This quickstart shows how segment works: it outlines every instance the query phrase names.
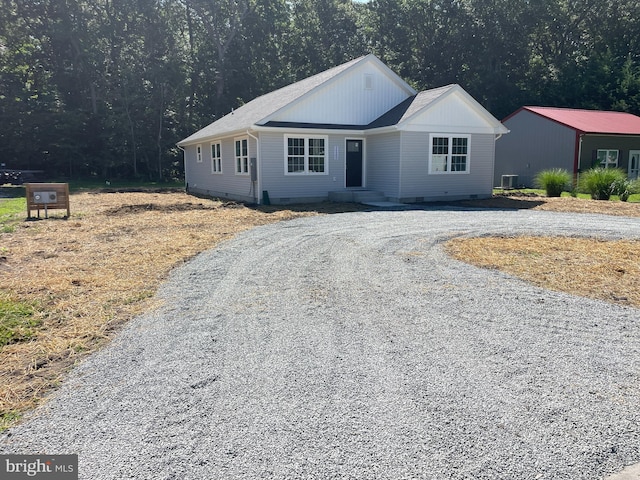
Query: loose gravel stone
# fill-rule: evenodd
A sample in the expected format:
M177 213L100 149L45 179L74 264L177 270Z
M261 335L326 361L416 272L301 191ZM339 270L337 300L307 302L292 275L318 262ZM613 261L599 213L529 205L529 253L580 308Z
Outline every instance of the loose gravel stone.
M526 211L483 211L443 207L412 211L376 211L311 217L253 229L179 267L158 293L165 306L133 320L110 345L80 364L56 393L25 422L0 436L2 453L78 453L81 479L417 479L598 479L640 460L640 310L543 290L497 271L479 269L446 257L440 244L453 236L551 234L605 238L640 238L640 221L628 218Z

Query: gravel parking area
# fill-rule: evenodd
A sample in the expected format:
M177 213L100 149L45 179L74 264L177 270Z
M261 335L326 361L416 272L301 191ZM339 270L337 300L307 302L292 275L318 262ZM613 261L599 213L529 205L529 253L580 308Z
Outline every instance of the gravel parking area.
M111 345L82 363L47 404L35 412L30 419L0 437L2 453L79 454L81 479L598 479L640 461L640 311L540 289L496 271L483 270L449 259L440 244L451 237L491 234L551 234L640 239L638 219L531 211L484 211L432 208L414 211L349 213L306 218L252 229L178 268L158 294L166 306L132 321Z

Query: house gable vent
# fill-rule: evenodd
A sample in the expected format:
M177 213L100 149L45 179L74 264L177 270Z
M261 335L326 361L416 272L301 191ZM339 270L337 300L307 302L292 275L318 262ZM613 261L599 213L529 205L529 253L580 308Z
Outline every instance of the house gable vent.
M364 81L364 89L367 90L373 90L374 86L374 82L373 75L371 74L365 74L363 75Z

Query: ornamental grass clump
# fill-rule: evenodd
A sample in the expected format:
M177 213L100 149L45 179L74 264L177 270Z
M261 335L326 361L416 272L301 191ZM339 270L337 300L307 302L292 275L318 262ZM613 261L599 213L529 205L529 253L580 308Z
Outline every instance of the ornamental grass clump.
M628 187L629 183L625 172L619 169L607 168L595 168L584 172L580 180L580 188L581 192L590 194L592 199L599 200L609 200L612 195L618 195L622 194L622 197L628 198L629 194Z
M556 168L557 169L552 169L540 171L536 176L534 180L536 186L545 190L548 197L560 197L562 192L568 189L572 181L572 176L567 170Z

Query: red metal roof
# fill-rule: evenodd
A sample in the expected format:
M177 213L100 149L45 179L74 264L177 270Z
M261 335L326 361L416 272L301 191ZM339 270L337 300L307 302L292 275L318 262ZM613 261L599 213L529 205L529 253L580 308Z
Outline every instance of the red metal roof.
M621 112L586 110L565 108L525 106L507 118L512 116L522 110L527 110L572 128L582 133L615 134L640 135L640 117L627 113Z

